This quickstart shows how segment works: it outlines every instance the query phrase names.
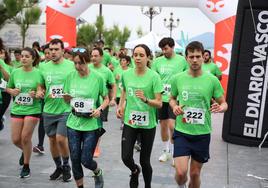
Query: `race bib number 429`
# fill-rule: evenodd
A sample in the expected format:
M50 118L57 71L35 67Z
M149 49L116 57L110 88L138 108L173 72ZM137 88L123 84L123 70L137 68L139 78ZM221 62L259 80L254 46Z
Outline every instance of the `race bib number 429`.
M20 93L17 97L16 95L15 101L17 104L22 105L32 105L33 103L33 98L27 93Z
M132 111L130 114L129 120L130 118L131 124L132 124L140 126L148 126L149 124L149 114L148 112Z
M185 122L191 124L199 124L204 125L205 121L205 110L200 108L185 107L184 109L183 120Z

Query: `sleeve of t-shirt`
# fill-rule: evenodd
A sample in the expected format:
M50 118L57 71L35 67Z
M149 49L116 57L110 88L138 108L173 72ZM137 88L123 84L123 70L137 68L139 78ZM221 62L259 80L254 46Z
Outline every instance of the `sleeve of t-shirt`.
M170 81L171 87L171 96L177 97L178 95L178 93L176 81L176 76L173 76Z
M108 83L110 84L114 84L115 83L115 79L112 72L109 70L108 73Z
M161 93L163 90L163 86L159 75L157 74L156 74L154 79L153 80L153 87L154 93Z
M215 68L215 75L217 76L221 76L222 74L222 73L218 66L215 64L216 65Z
M14 72L12 72L9 78L9 80L7 84L7 88L15 88L14 77Z
M104 97L105 96L108 94L108 91L104 83L104 81L101 77L97 78L99 79L99 87L100 95Z
M183 61L184 67L183 71L188 70L189 69L189 65L186 59L184 58L186 57L183 57Z
M223 88L219 80L217 79L219 78L213 77L212 76L214 89L213 96L215 98L221 98L219 97L223 96L224 92Z

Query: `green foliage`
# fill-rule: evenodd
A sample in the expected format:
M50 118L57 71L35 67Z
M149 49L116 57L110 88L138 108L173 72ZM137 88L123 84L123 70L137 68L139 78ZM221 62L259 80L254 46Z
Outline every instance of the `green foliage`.
M120 33L118 37L118 43L120 47L124 47L124 46L126 42L130 36L131 32L127 27L124 27L123 31L121 32Z
M99 39L103 38L102 37L102 33L103 34L105 29L104 24L104 20L103 16L98 16L96 20L95 25L97 30L98 36L99 34Z
M105 42L105 46L108 46L112 48L116 45L117 39L120 34L120 30L118 26L119 25L114 25L112 29L106 29L103 34L104 36Z
M82 25L79 29L77 35L77 45L80 46L88 46L92 44L96 40L97 36L97 31L95 26L94 25L86 24L84 25Z

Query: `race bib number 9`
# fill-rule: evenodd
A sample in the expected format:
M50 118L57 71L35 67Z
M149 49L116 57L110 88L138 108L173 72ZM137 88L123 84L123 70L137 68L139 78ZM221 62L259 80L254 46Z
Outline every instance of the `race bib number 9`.
M91 112L93 111L94 103L94 99L89 99L77 98L73 98L71 101L71 105L75 110L76 112L87 113Z
M149 124L149 114L148 112L132 111L130 114L129 120L130 118L131 124L132 124L140 126L148 126Z
M17 97L16 95L15 101L17 104L22 105L32 105L33 103L33 98L27 93L20 93Z
M171 85L169 84L165 84L163 85L164 87L164 94L166 95L170 95L171 89Z
M205 110L200 108L185 107L184 110L183 118L184 122L192 124L199 124L204 125L205 121Z
M50 93L49 93L52 99L53 98L63 98L63 85L52 85L50 88Z

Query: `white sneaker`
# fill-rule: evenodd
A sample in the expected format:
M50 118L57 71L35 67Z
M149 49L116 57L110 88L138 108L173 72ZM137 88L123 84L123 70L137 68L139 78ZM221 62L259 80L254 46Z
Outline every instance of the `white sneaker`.
M171 153L169 152L164 151L160 157L159 158L160 163L161 162L165 162L171 159Z

